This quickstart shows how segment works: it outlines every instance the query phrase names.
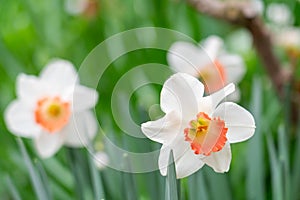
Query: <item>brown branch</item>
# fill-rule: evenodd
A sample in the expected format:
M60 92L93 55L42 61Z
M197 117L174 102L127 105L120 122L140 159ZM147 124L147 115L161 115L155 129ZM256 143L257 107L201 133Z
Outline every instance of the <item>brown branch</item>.
M280 98L284 98L283 86L289 81L290 75L281 68L280 63L273 51L273 47L269 33L261 19L255 10L246 2L228 2L224 2L216 0L187 0L189 4L199 11L199 12L218 19L226 21L234 25L237 25L248 29L252 36L254 46L274 86L276 91Z

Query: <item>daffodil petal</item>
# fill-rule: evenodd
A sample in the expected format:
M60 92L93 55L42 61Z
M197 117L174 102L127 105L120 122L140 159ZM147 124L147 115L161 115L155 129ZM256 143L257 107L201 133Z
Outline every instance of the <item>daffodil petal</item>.
M231 152L230 143L227 142L224 146L223 149L218 152L214 152L210 155L203 158L202 159L203 162L209 166L212 167L215 172L222 173L229 171L231 160L232 157Z
M55 85L66 86L71 86L79 82L79 78L72 63L66 60L58 59L53 59L47 64L42 72L41 71L40 77L41 79L46 81Z
M164 84L161 92L161 96L160 101L161 108L166 114L174 110L179 113L183 119L191 119L197 114L198 110L198 100L202 98L204 92L204 88L203 84L194 77L184 73L177 73L170 77Z
M53 93L53 88L50 87L38 78L34 76L24 74L20 74L17 78L16 85L16 92L19 99L22 99L22 101L26 101L26 103L33 105L38 99L50 93Z
M169 164L168 161L171 150L172 148L175 163L176 171L176 175L178 179L186 177L192 174L198 170L203 167L204 163L200 158L200 156L195 154L194 153L191 149L189 143L184 141L183 138L178 137L177 139L177 143L174 142L172 145L163 145L160 151L159 160L159 167L161 174L165 176L167 172L167 168Z
M160 173L164 176L168 175L167 174L167 170L169 163L169 157L171 150L168 145L163 145L160 150L159 158L158 160L159 170L160 168Z
M64 142L66 146L75 147L81 147L87 145L90 140L94 138L97 132L98 127L98 123L92 111L83 111L85 112L74 113L67 126L62 130L61 129L61 134L64 135Z
M213 60L215 60L219 54L223 46L223 40L219 37L215 35L214 35L207 38L200 44L210 57Z
M150 139L157 142L162 143L168 143L172 142L173 139L176 138L177 134L184 134L180 132L175 132L177 131L175 130L180 131L180 119L176 113L176 112L173 111L168 113L163 117L155 121L150 121L142 124L141 127L143 133Z
M218 57L219 62L224 66L225 73L226 75L226 79L227 83L232 83L230 82L236 83L240 82L245 74L246 70L243 59L240 56L231 54L227 54Z
M215 117L219 117L223 120L225 121L225 125L228 129L227 136L228 141L231 143L241 142L246 140L253 136L253 135L255 131L255 122L253 117L252 114L242 107L234 103L229 102L225 102L225 103L220 104L214 112L213 115Z
M177 178L180 179L189 176L197 171L203 167L205 163L200 159L199 160L199 156L195 154L194 153L191 149L188 149L182 157L175 161L176 165L175 164L176 168Z
M41 129L35 121L34 116L34 112L32 108L28 106L23 102L16 100L12 102L11 102L6 109L4 114L6 125L7 123L7 128L14 134L18 136L31 138L35 137L40 133Z
M36 149L39 155L43 158L48 158L52 156L60 149L63 144L63 135L58 132L59 133L49 133L44 131L35 139L35 143Z
M203 97L205 98L200 99L199 106L204 105L209 105L210 107L205 109L208 111L208 114L212 114L210 113L219 105L222 100L235 91L235 85L232 83L230 83L222 89L214 93L209 96Z
M187 42L175 42L171 47L168 52L167 57L168 63L173 70L177 72L182 72L187 73L193 76L198 77L200 72L199 70L203 67L204 67L213 63L212 62L210 58L204 50L199 47Z
M73 92L73 96L70 98L73 98L73 110L76 112L82 111L88 109L93 108L96 104L98 100L98 94L96 90L84 86L78 85L76 85Z

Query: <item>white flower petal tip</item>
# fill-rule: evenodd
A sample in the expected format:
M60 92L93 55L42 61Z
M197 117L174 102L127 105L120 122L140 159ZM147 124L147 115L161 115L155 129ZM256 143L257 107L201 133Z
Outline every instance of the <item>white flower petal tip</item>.
M211 60L206 51L193 44L186 42L175 42L170 48L167 55L167 59L168 63L173 71L177 72L181 72L189 74L195 77L198 77L202 67L203 67L212 63Z
M74 84L79 83L79 78L75 69L74 65L69 61L57 58L50 60L40 74L40 78L49 82L50 82L55 85L60 84L58 85L65 86L74 86Z
M163 112L168 113L175 110L182 115L189 114L195 115L195 112L198 108L198 104L197 99L202 98L204 92L204 88L203 84L194 77L190 75L183 73L176 73L169 78L164 84L161 92L160 101L161 108Z
M84 86L78 85L76 85L73 91L73 108L74 110L79 112L80 111L92 108L96 105L97 102L99 97L98 92L94 89L89 88Z
M175 112L172 112L168 113L162 118L155 121L150 121L142 124L141 127L142 132L150 139L157 142L162 143L167 143L171 142L174 137L174 135L179 134L181 133L178 133L174 132L174 129L179 129L178 125L180 125L180 120Z
M227 137L229 142L232 143L241 142L246 140L250 138L254 135L256 126L255 125L255 121L253 115L248 111L242 107L234 103L229 102L225 102L225 103L220 104L213 114L213 116L218 116L225 120L226 124L227 129L228 127Z
M104 152L102 151L98 151L100 152L96 152L93 158L94 158L94 162L96 166L99 170L105 169L108 165L109 164L109 160L110 160L108 155Z
M229 84L222 89L214 93L209 96L211 99L212 103L212 107L215 108L216 108L219 103L229 95L233 93L235 90L235 85L232 83Z
M46 158L52 157L60 148L63 144L63 142L62 135L56 134L50 135L50 134L46 132L42 132L35 140L35 144L36 148L37 151L40 156L41 157L45 159Z
M222 39L219 36L213 35L207 38L201 43L200 44L210 57L212 60L216 59L222 48L224 43Z
M40 74L40 77L21 74L17 77L17 82L16 86L17 94L17 99L10 103L7 107L4 114L5 121L8 129L15 135L34 139L37 152L43 158L47 158L52 156L64 145L75 147L81 147L89 143L95 136L97 132L98 126L97 120L93 114L89 109L93 108L97 102L98 98L98 94L96 90L88 88L79 84L78 76L73 65L69 61L56 59L50 62ZM77 116L74 124L73 116Z
M41 130L40 127L36 126L34 119L34 117L32 114L32 110L26 106L27 105L17 100L15 100L9 104L4 113L4 119L6 123L8 130L10 131L17 136L31 138L35 137L35 135L39 134L40 130Z
M211 155L206 157L202 159L205 163L206 164L213 168L214 171L218 173L224 173L229 171L232 157L231 150L229 143L226 143L222 150L221 151L212 153Z

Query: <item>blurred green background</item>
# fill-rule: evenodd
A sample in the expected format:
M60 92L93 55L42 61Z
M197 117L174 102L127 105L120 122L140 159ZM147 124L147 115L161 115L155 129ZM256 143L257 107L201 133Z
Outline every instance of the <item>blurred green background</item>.
M239 85L241 90L241 104L252 112L256 120L257 127L255 136L246 142L232 145L233 158L230 171L224 174L216 174L209 167L205 167L195 174L180 181L180 199L300 199L300 129L289 122L289 106L278 101L271 84L251 44L251 39L246 31L198 13L181 0L105 0L93 2L89 10L77 15L66 13L64 0L37 1L33 0L0 0L0 152L0 199L92 199L104 196L108 199L164 199L165 189L165 179L158 171L141 174L133 174L121 172L108 168L97 172L85 149L76 149L62 148L55 157L45 160L40 159L32 147L32 142L27 139L19 140L7 130L2 116L6 107L15 97L15 79L20 72L37 75L51 58L57 57L69 60L78 68L91 50L103 41L113 35L130 29L144 27L162 27L178 31L198 41L212 34L219 35L224 39L228 51L242 55L247 65L247 74ZM159 149L160 145L146 139L136 139L124 134L113 119L111 107L111 98L114 87L123 74L138 65L149 63L158 63L167 65L166 52L153 49L145 49L132 52L121 57L110 65L97 88L101 98L96 108L98 120L106 136L120 147L136 152L146 152ZM159 103L160 85L151 84L137 90L130 99L130 114L137 124L150 120L148 112L151 106ZM281 1L264 0L265 7L274 2L286 3L294 17L294 25L299 26L300 1L289 0ZM105 148L105 142L100 136L95 143L95 148ZM282 61L288 61L280 49L275 49ZM150 91L152 95L145 103L143 96ZM155 111L154 117L161 115L160 111Z

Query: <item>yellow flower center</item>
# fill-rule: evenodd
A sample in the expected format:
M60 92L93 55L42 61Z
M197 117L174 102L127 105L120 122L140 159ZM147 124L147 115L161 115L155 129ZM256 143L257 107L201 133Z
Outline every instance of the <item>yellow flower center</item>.
M35 121L45 130L51 133L52 133L56 132L60 130L68 123L70 116L71 112L70 108L70 104L71 103L62 101L59 97L47 97L39 100L37 103L35 111Z
M194 150L195 154L202 154L207 156L211 154L211 152L216 152L221 150L225 144L227 140L226 135L228 128L225 127L225 122L219 118L215 118L211 119L206 113L202 112L201 112L197 115L197 119L195 120L190 121L190 127L185 129L184 132L185 136L185 140L189 142L191 145L192 150Z

